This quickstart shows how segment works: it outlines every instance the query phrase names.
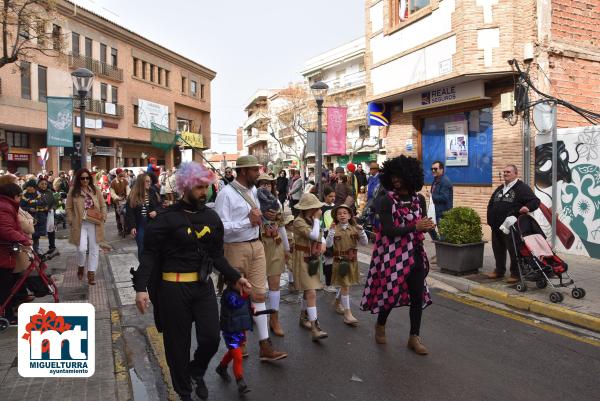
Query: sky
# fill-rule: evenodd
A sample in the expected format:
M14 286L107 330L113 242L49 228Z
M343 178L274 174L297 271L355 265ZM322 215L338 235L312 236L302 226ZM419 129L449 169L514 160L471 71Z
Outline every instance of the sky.
M93 11L151 40L217 72L217 76L212 84L211 132L219 134L220 140L213 135L213 142L228 142L232 145L214 145L213 150L235 152L234 142L236 130L245 120L244 107L256 89L285 87L288 83L302 81L300 73L306 60L319 54L363 36L365 31L364 0L223 0L219 1L199 0L171 0L167 1L147 0L74 0L77 4Z

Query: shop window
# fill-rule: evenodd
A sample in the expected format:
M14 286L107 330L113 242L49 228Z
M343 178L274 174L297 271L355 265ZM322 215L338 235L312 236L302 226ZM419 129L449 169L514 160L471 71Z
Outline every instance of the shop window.
M492 173L493 151L493 125L491 108L482 108L469 111L442 116L425 118L421 121L422 125L421 139L422 149L422 159L425 172L425 182L430 185L433 179L430 168L432 163L438 160L446 164L445 173L454 184L492 185Z

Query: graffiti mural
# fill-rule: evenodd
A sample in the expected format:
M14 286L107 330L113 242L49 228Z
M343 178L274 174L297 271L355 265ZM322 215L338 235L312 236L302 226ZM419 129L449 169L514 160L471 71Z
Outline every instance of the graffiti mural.
M559 199L558 203L557 246L558 251L588 256L600 259L600 126L558 129L558 152L557 180ZM535 180L536 194L543 202L536 214L536 218L549 237L551 229L552 185L552 150L551 135L538 135L536 137L535 160Z

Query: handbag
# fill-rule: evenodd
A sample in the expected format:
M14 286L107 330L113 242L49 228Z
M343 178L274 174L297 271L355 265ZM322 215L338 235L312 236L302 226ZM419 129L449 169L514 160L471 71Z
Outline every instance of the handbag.
M16 255L16 263L15 267L12 272L15 273L20 273L26 270L30 265L34 257L30 253L30 251L25 247L21 247L21 249Z
M101 211L93 207L89 209L86 209L84 212L83 220L87 221L94 224L98 225L103 223L103 219L104 217Z

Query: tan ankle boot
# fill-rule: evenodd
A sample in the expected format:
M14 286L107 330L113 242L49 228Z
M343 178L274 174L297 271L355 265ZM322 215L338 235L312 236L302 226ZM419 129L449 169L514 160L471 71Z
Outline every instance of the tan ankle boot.
M312 327L309 320L308 319L307 312L306 310L302 310L300 315L299 322L300 327L304 328L308 330L311 330Z
M261 362L268 361L274 361L286 358L289 355L285 352L275 351L269 338L264 340L259 341L260 352L259 356Z
M310 321L311 327L311 336L313 341L318 341L321 339L327 338L328 334L322 330L321 329L317 319L316 321Z
M383 325L376 324L375 327L375 339L378 344L386 344L386 339L385 326Z
M77 271L77 276L79 280L82 280L84 275L84 266L78 266Z
M282 328L278 319L278 312L275 312L270 315L269 320L269 325L271 330L276 336L283 337L284 335Z
M345 311L342 305L341 304L341 300L338 298L336 298L334 302L334 305L335 311L337 314L344 315L345 313Z
M343 322L348 325L353 327L357 327L358 325L358 321L353 315L350 309L346 309L344 312L344 315Z
M95 272L92 272L88 271L87 276L88 280L88 284L90 285L94 285L96 284L95 279Z
M423 344L419 336L415 335L410 335L408 342L407 347L412 350L416 353L420 355L425 355L429 354L427 349Z

